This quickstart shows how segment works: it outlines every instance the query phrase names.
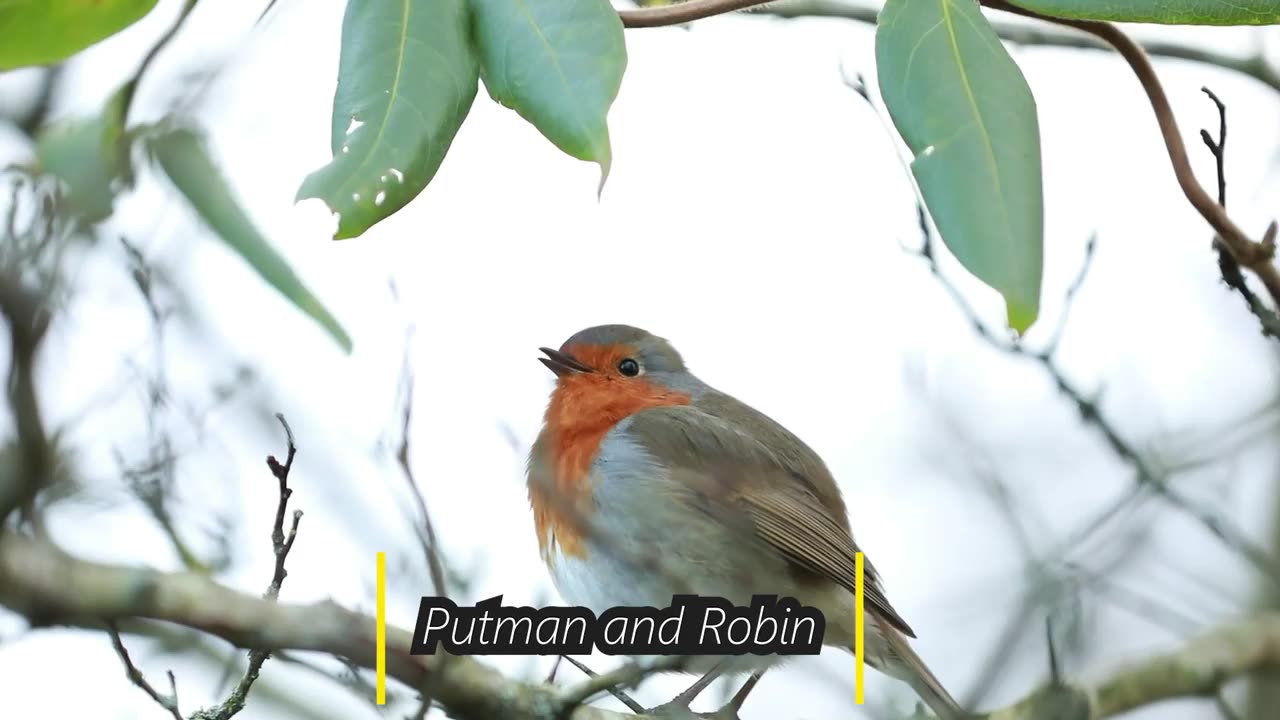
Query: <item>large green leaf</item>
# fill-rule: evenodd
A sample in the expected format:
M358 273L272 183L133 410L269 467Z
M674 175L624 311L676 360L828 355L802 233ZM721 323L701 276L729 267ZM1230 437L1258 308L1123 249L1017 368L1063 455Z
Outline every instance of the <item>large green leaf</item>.
M122 30L146 15L156 4L158 0L0 0L0 70L58 62Z
M338 322L304 284L288 263L259 231L238 203L198 137L188 129L175 129L162 132L150 140L150 147L161 167L203 220L271 286L323 327L346 352L350 352L352 345L350 338Z
M320 198L340 217L335 239L355 237L404 206L424 189L436 172L472 104L478 89L478 61L470 43L466 0L349 0L344 20L338 83L333 106L331 142L334 159L304 179L296 199Z
M876 58L881 94L897 129L915 156L911 168L944 243L970 272L1005 296L1009 326L1022 333L1038 316L1042 269L1043 209L1039 131L1035 101L1024 78L980 10L976 0L887 0L879 17L876 39Z
M1008 0L1012 4L1047 15L1066 18L1148 23L1214 25L1267 25L1280 23L1280 0Z
M602 185L607 177L612 159L606 117L617 94L627 62L622 22L608 0L470 0L476 37L481 57L481 71L487 90L496 101L514 109L560 149L575 158L600 164Z

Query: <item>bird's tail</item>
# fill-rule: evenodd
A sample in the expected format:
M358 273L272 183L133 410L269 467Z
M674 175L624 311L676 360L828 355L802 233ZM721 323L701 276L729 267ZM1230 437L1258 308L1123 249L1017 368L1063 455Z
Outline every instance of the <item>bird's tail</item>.
M940 720L963 720L966 716L960 706L911 647L907 638L886 623L879 623L887 644L888 656L881 661L887 666L878 669L909 684L918 695ZM878 659L866 658L873 662Z

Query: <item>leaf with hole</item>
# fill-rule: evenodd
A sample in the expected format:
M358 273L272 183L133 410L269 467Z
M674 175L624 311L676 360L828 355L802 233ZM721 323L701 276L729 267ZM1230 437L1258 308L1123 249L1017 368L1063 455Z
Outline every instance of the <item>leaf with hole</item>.
M627 60L622 22L608 0L471 0L476 40L479 46L482 78L490 95L498 102L516 111L566 154L581 160L598 163L601 169L601 187L607 178L612 158L606 117L620 87Z
M356 237L406 205L420 193L433 178L470 109L478 89L478 61L472 48L465 0L349 0L344 19L338 82L333 105L331 132L332 161L309 175L302 184L296 199L321 198L339 218L335 240Z
M146 15L156 4L158 0L0 0L0 71L26 66L56 63L126 28Z
M897 129L915 156L911 168L944 243L970 273L1005 296L1009 327L1023 333L1038 316L1042 269L1043 217L1040 141L1035 101L1024 78L974 0L886 0L876 31L876 58L881 95Z
M149 147L158 163L177 188L211 229L273 288L324 328L345 352L350 352L352 345L350 338L340 324L303 283L289 264L260 232L239 204L198 136L189 130L178 128L160 132L149 139Z

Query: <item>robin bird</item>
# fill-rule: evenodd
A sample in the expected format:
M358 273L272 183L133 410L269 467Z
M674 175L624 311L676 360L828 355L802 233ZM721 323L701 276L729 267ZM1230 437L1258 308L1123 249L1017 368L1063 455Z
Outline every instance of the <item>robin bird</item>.
M679 352L666 340L629 325L604 325L581 330L556 350L543 347L541 361L558 377L528 462L527 485L541 554L563 599L598 614L614 606L669 607L675 594L717 596L746 607L755 593L791 597L822 612L827 623L822 644L855 651L855 545L842 495L828 467L808 445L765 414L709 386L687 370ZM942 720L961 718L960 708L909 644L915 633L887 601L877 570L864 557L865 663L908 684ZM684 708L711 679L724 672L754 673L725 711L735 712L762 672L781 657L745 655L715 659L706 675L669 705Z

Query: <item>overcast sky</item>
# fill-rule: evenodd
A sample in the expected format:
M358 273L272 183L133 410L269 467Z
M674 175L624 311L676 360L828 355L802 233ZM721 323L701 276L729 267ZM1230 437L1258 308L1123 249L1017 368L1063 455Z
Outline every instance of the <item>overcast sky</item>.
M347 357L201 228L166 185L147 175L110 226L180 273L226 351L210 356L205 343L174 341L166 352L171 382L197 400L242 361L262 369L259 384L202 419L206 435L185 432L180 498L194 536L221 514L236 515L237 554L224 582L256 594L268 583L275 486L261 458L283 450L279 430L252 417L258 406L287 415L300 441L293 503L306 511L282 597L297 602L329 596L370 610L375 551L412 563L403 486L378 443L396 427L396 395L407 328L413 327L413 463L447 554L476 580L459 602L503 594L510 604L559 602L538 556L521 473L553 381L535 352L591 324L633 323L672 340L701 379L763 410L807 440L831 465L847 498L856 537L884 575L890 599L920 635L916 647L954 694L964 694L1019 600L1020 556L978 477L991 468L1014 488L1041 550L1128 488L1133 475L1076 416L1037 366L985 347L922 262L902 249L919 243L911 188L895 141L872 109L842 83L842 72L874 78L873 27L841 21L779 22L741 16L672 29L628 31L629 69L610 117L614 169L599 200L596 167L564 156L517 116L481 94L434 182L407 208L354 241L331 242L334 221L320 201L292 202L303 176L326 162L343 2L282 0L264 27L252 29L260 3L203 3L141 88L139 117L158 117L178 99L210 134L218 159L245 206L352 334L356 351ZM1120 59L1092 51L1014 48L1038 102L1043 137L1046 234L1043 313L1028 342L1041 344L1052 330L1091 233L1098 233L1096 258L1072 311L1060 355L1071 378L1090 393L1106 386L1102 405L1135 444L1181 458L1276 394L1275 353L1216 276L1208 228L1181 197L1146 99ZM114 507L81 506L56 515L55 537L83 557L176 568L172 552L144 513L124 502L111 451L140 452L147 442L139 391L112 392L126 379L125 357L149 364L149 324L111 250L74 265L82 292L42 355L47 411L56 423L74 419L81 466ZM1211 161L1195 135L1217 115L1198 88L1208 84L1228 103L1231 214L1255 235L1280 209L1280 96L1258 83L1211 67L1167 61L1157 63L1203 182L1211 184ZM0 677L22 678L20 691L0 693L0 717L163 717L127 680L103 635L49 630L12 637L20 624L0 619ZM1251 570L1183 515L1151 513L1158 541L1120 577L1204 626L1238 616L1253 594ZM852 702L854 659L835 650L769 674L746 707L744 718L833 718ZM1254 444L1222 463L1182 476L1186 490L1265 538L1277 465L1274 448ZM132 70L181 4L164 0L152 16L73 61L56 117L92 111ZM1173 647L1190 632L1093 598L1085 613L1092 652L1069 673L1096 678L1126 659ZM373 716L366 704L273 661L242 718L279 717L270 695L303 687L304 705L319 716ZM162 654L138 639L137 660L156 679L172 667L185 713L214 701L218 676L205 662ZM1017 666L1002 675L992 703L1018 699L1046 677L1041 624L1033 623ZM1003 303L947 259L943 267L987 320L1002 320ZM424 584L392 573L391 621L410 627ZM1252 30L1144 31L1247 52ZM1131 717L1213 717L1210 703L1186 702ZM667 700L691 678L656 679L638 694L647 705ZM550 659L491 658L508 671L545 673ZM868 673L868 699L906 690ZM18 140L0 134L0 163L28 153ZM196 72L221 66L207 87Z

